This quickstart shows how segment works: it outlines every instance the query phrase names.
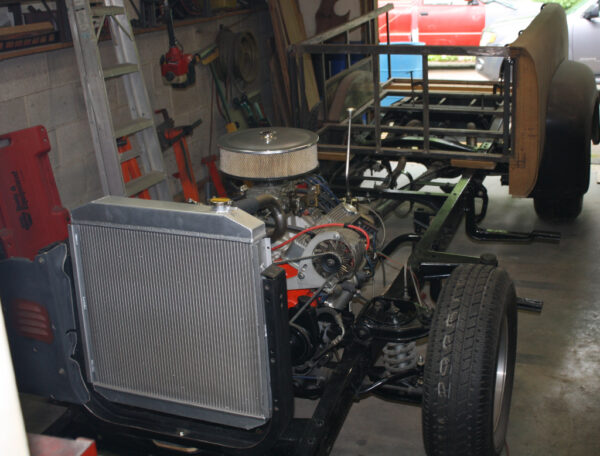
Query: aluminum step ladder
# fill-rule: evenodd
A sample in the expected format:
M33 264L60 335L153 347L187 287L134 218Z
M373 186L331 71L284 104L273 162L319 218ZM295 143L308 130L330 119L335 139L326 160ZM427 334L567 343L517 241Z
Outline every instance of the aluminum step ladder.
M153 199L171 200L163 158L150 103L140 66L138 53L131 25L126 13L124 1L120 0L89 1L85 0L67 0L68 14L87 110L103 191L107 195L132 196L148 189ZM131 122L126 125L114 125L105 81L112 78L122 78L131 115ZM105 19L108 23L118 65L103 69L98 42ZM142 176L125 183L120 165L130 159L138 159L142 166ZM116 139L121 137L135 135L137 147L127 153L119 154Z

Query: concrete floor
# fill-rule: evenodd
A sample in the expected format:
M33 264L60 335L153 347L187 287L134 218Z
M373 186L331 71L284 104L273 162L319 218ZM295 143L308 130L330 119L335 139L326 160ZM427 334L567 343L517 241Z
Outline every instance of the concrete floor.
M596 175L600 167L594 166L589 191L585 198L583 214L572 224L551 225L540 221L534 211L531 199L512 199L496 179L488 179L486 185L490 194L490 206L483 227L525 231L533 229L561 231L561 244L536 243L526 246L472 242L460 229L449 250L467 254L494 253L515 282L518 295L545 301L542 315L519 312L519 323L516 374L507 440L511 455L528 456L587 456L600 454L600 383L598 379L600 364L600 232L600 185L596 184ZM421 412L419 407L392 404L375 398L368 398L353 407L332 452L334 456L398 455L425 456L421 437ZM402 232L398 224L405 223L410 230L410 220L398 221L395 230Z

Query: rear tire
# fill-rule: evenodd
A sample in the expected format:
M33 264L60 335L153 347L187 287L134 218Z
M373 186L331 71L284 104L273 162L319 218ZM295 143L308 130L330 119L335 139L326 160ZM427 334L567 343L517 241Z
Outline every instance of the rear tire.
M537 214L540 218L547 221L556 222L572 221L578 217L582 210L583 204L583 195L575 195L575 196L557 199L534 197L534 207Z
M590 176L591 141L598 139L598 93L593 73L589 67L578 62L564 60L555 71L548 92L542 157L537 170L537 181L529 196L534 198L535 210L540 218L553 222L574 220L581 212L583 195L588 191Z
M425 449L429 456L486 456L499 455L504 445L508 420L514 375L517 324L515 291L513 282L504 270L490 265L459 265L443 285L431 325L424 376L422 420Z

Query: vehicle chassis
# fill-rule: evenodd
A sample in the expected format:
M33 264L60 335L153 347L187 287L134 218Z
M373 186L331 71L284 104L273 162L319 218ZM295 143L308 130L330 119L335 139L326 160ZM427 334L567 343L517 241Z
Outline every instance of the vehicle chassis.
M557 233L536 231L527 233L483 229L479 225L487 209L487 195L482 184L487 175L506 175L514 141L510 127L516 90L511 74L517 61L509 60L505 48L471 48L349 44L351 31L358 29L375 44L377 17L392 8L387 6L290 48L289 63L295 126L307 127L311 114L304 96L306 84L303 77L304 53L315 54L322 60L319 91L326 94L325 54L345 54L349 68L335 78L370 62L373 76L373 98L353 112L352 119L367 117L368 122L353 124L354 131L373 132L375 140L372 145L343 145L344 135L349 122L324 122L318 130L322 164L340 165L347 149L354 157L345 187L342 179L331 179L332 188L342 194L350 188L351 196L381 201L381 212L388 212L395 203L407 201L425 206L431 212L418 215L422 230L401 235L388 242L379 253L390 255L402 245L413 245L408 264L422 283L428 282L439 289L457 266L467 263L498 266L495 255L467 256L446 251L463 218L467 235L475 240L526 243L537 240L555 242L561 237ZM400 273L383 294L368 301L350 326L341 345L343 354L337 363L331 363L331 374L321 390L310 398L319 398L311 418L294 418L294 396L304 397L293 387L288 322L285 274L281 268L271 264L263 273L263 288L267 321L273 409L269 424L253 430L236 429L164 415L157 419L156 414L120 409L94 395L85 406L103 421L132 429L127 436L149 437L162 448L187 452L202 448L228 454L270 454L325 455L329 453L354 402L369 394L399 402L421 405L423 393L418 380L408 387L397 384L405 378L423 380L423 363L394 377L392 382L373 381L372 373L380 353L387 343L407 343L428 337L430 326L413 318L391 321L385 317L391 304L408 315L414 312L414 306L402 299L403 279ZM429 54L474 55L493 55L507 58L502 81L498 83L446 82L430 81L427 75ZM417 54L422 57L423 79L405 81L390 79L380 87L378 57L382 54L392 54ZM373 161L404 161L408 159L425 164L428 170L403 187L396 188L397 174L389 166L386 178L365 177L360 170ZM428 120L437 113L464 115L492 115L500 118L499 129L436 128ZM385 126L380 119L382 113L393 110L422 113L423 126ZM469 136L486 139L475 149L444 143L451 150L435 147L434 134L463 138ZM384 132L418 134L417 140L408 148L386 147L381 138ZM378 100L391 95L408 97L412 101L398 107L381 107ZM431 99L452 97L478 101L473 105L433 105ZM517 297L518 309L541 312L542 302ZM341 35L345 37L346 44L324 43ZM368 56L350 66L350 54ZM381 184L370 189L360 185L369 179ZM439 182L439 178L460 177L455 183ZM478 213L475 202L478 197L483 203ZM441 189L435 192L421 190L432 186ZM322 103L324 118L328 117L326 103ZM434 85L438 87L430 97L430 87ZM489 99L501 106L489 107ZM329 143L330 136L342 141ZM456 93L455 84L462 90Z
M554 232L533 231L526 233L482 228L478 224L484 218L487 207L487 195L482 184L487 175L507 176L514 140L511 125L514 121L513 107L517 94L513 73L518 61L510 58L508 48L389 45L376 45L377 17L385 12L387 20L390 4L339 27L292 46L288 52L295 124L300 127L309 125L311 114L305 98L306 82L304 78L305 54L311 55L317 67L317 84L321 94L327 93L326 55L345 54L347 69L332 79L338 80L356 68L370 64L373 78L373 96L350 114L354 131L371 133L375 140L369 145L348 144L350 138L339 134L348 130L348 118L341 122L325 121L318 127L320 159L340 165L344 151L353 156L346 187L353 196L385 201L382 208L391 201L407 201L427 206L432 212L422 233L409 233L396 237L383 248L382 253L389 255L402 244L412 243L412 252L407 262L419 278L420 283L444 280L459 264L476 263L497 266L497 258L489 253L478 257L445 252L464 216L466 235L477 241L524 243L535 241L558 242L561 236ZM288 442L297 454L326 454L330 451L362 383L384 345L389 342L412 342L428 336L428 325L390 325L373 318L379 299L399 301L403 281L399 275L382 296L369 302L355 321L352 338L325 389L311 420L293 420L282 436L280 444ZM500 82L436 81L428 79L429 55L499 56L505 59ZM425 164L428 170L402 188L393 188L396 176L389 166L386 179L363 176L361 165L372 160L405 162L409 160ZM391 78L380 85L379 55L387 55L387 68L391 70L391 54L421 55L423 77L404 80ZM488 115L501 119L497 129L436 128L430 125L430 116L435 114ZM367 391L376 397L420 405L423 390L382 384ZM436 148L431 136L476 137L484 140L478 147L451 150ZM382 115L390 112L419 112L422 117L422 126L382 126ZM381 133L413 134L418 136L419 146L403 147L386 147ZM541 312L542 302L518 297L517 309ZM436 100L463 98L469 101L468 105L431 104L432 92ZM379 104L387 96L407 97L408 102L386 107ZM350 32L359 29L370 44L350 44ZM453 171L462 177L453 185L435 181ZM328 119L328 104L323 96L319 108L323 118ZM426 186L436 186L444 190L437 193L419 191ZM332 182L332 188L343 193L343 181ZM422 375L422 367L406 373L406 377ZM374 188L365 188L360 185L369 180L377 182ZM476 211L475 198L483 199L481 212ZM351 63L351 54L364 57L359 62ZM490 108L490 99L497 105Z

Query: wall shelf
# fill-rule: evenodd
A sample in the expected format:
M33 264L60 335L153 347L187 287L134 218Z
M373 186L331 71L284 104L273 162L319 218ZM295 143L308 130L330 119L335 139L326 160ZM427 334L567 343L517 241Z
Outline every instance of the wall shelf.
M0 61L30 55L58 50L68 48L73 46L72 42L60 42L55 43L7 51L0 52ZM244 9L226 12L213 16L192 18L175 21L175 28L216 21L229 17L248 15L267 9L264 7L258 8ZM163 25L154 27L139 29L134 29L134 33L137 35L162 31L166 30L166 26Z

